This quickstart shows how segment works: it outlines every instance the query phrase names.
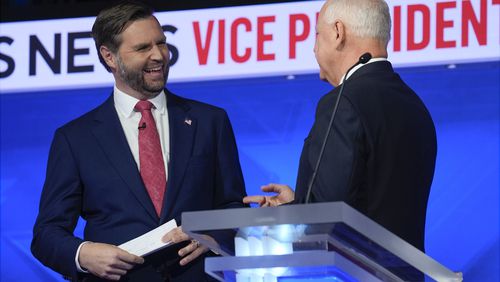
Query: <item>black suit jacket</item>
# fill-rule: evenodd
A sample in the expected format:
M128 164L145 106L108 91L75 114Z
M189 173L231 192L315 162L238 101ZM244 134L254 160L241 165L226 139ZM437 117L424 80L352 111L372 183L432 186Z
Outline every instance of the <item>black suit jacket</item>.
M180 226L181 212L188 211L243 207L242 199L246 194L234 136L228 117L224 110L209 105L179 97L166 91L169 122L170 146L170 156L167 186L162 214L159 218L144 186L115 109L112 96L100 106L57 130L50 151L45 182L41 197L39 212L34 228L34 235L31 248L34 256L47 266L66 276L93 281L95 277L84 277L77 272L74 259L78 247L84 240L119 245L148 231L171 219L175 218ZM185 267L179 267L176 251L174 247L145 258L145 264L132 270L123 281L163 281L165 276L174 281L205 281L208 277L204 274L203 259L197 260ZM79 216L86 220L84 238L74 237L73 232Z
M435 128L429 112L416 94L404 83L388 61L370 63L357 70L345 83L344 90L312 192L312 202L337 201L344 201L419 249L424 250L424 232L427 202L433 177L437 150ZM322 97L318 105L314 125L305 141L300 161L296 189L296 203L304 202L307 189L327 128L340 87L338 87Z

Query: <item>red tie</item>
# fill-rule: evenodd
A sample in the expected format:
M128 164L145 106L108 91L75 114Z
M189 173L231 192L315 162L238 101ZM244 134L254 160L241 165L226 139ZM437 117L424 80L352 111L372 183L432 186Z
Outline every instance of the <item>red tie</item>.
M149 195L154 205L156 211L159 217L161 212L166 185L166 178L165 169L159 136L154 119L151 112L152 103L148 101L139 101L134 108L141 113L142 116L139 125L139 149L140 173Z

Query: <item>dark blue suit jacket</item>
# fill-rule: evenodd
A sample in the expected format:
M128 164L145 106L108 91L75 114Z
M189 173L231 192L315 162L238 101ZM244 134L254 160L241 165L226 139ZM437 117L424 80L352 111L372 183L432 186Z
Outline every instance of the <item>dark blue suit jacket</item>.
M436 133L433 121L426 107L413 90L408 87L394 70L388 61L369 63L355 72L345 83L344 90L312 191L312 202L344 201L419 249L424 250L424 233L427 203L434 172L437 149ZM304 202L309 184L327 129L332 112L340 87L322 97L318 104L314 125L305 141L300 161L295 195L296 203Z
M39 214L34 227L34 235L31 248L34 256L47 266L64 275L75 278L84 276L77 273L74 259L78 247L84 240L119 245L148 231L173 218L180 224L181 213L185 211L219 209L241 207L245 191L234 135L227 115L223 109L179 97L166 91L170 133L170 157L167 188L161 218L158 217L142 181L116 112L112 96L100 106L57 130L50 151L46 178L40 202ZM179 267L175 250L167 250L146 258L145 264L131 271L123 280L132 281L164 281L161 272L166 272L171 281L205 281L202 258L185 267ZM86 222L83 240L74 236L73 231L80 215ZM191 120L191 124L185 123L186 119ZM171 261L170 265L165 265L166 261Z

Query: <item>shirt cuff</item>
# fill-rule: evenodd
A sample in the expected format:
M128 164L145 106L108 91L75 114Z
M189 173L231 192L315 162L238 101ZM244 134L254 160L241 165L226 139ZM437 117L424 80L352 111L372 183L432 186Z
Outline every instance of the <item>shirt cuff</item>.
M86 242L81 243L78 248L75 257L75 261L76 267L78 271L79 272L84 273L88 273L88 271L82 268L79 263L79 256L81 248L84 244L89 243L91 242L87 241L84 241Z

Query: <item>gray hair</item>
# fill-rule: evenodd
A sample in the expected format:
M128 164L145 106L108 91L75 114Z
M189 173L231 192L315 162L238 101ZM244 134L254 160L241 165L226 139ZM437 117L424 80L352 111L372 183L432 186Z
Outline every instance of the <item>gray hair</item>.
M327 23L330 24L336 20L340 20L352 31L354 35L364 38L375 38L380 40L387 45L390 39L391 21L388 4L383 0L327 0L327 5L324 16Z

